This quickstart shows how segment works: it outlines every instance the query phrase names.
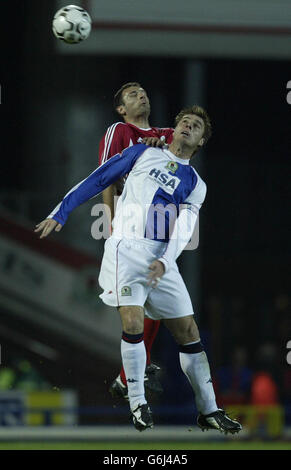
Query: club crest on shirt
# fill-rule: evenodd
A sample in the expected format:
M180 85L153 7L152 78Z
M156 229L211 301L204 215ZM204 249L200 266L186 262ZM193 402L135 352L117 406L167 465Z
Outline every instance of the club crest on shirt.
M132 294L131 288L128 286L124 286L123 288L122 286L121 292L121 296L131 296Z
M172 172L173 173L175 173L177 171L178 167L178 163L173 161L171 161L167 163L166 168L168 170Z

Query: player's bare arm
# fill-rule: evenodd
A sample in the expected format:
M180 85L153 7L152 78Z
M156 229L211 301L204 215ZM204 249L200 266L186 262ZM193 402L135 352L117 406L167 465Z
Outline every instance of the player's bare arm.
M112 184L112 185L105 189L102 194L104 205L105 203L106 211L106 215L111 226L111 224L112 220L114 216L114 198L117 194L117 189L115 184Z

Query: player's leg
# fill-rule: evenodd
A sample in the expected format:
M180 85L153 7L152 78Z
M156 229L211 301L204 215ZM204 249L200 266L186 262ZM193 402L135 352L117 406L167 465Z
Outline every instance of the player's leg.
M152 346L158 332L160 324L160 321L153 320L149 318L145 318L144 321L144 340L146 349L147 357L147 365L151 365L151 352Z
M217 407L208 360L200 339L199 331L195 321L193 315L184 317L164 320L166 326L172 334L179 346L179 355L181 367L189 381L194 391L197 409L200 413L198 417L197 424L203 429L218 429L226 433L229 432L233 433L241 431L241 425L236 421L230 419L225 412Z
M238 423L231 420L226 416L223 410L218 409L212 384L207 356L200 341L200 336L198 328L194 318L193 309L190 297L184 282L176 266L175 266L164 275L159 283L157 288L152 290L147 299L147 303L152 311L152 318L162 318L178 344L180 350L179 355L181 367L188 379L194 391L197 408L200 413L197 424L204 429L212 428L232 432L236 432L242 428ZM155 312L158 316L154 317Z
M180 318L164 320L164 323L174 337L179 347L179 353L180 363L183 371L187 377L194 391L198 410L204 414L212 413L218 409L213 388L208 361L207 357L202 345L198 328L192 315Z
M123 306L119 308L122 325L121 356L127 382L128 392L128 396L134 424L136 428L140 431L153 426L152 414L145 398L144 383L144 376L146 365L146 352L143 339L144 319L144 311L143 307L137 306Z
M145 318L144 323L144 340L147 356L147 363L145 373L145 385L146 389L156 394L159 394L163 392L163 388L160 381L159 377L159 373L161 369L159 366L151 361L151 350L160 326L160 320L153 320L150 318Z
M155 364L151 362L151 351L152 347L160 326L160 321L153 320L149 318L144 318L144 342L146 350L147 362L146 360L145 381L145 387L153 392L162 393L163 389L157 376L157 374L161 368ZM127 399L127 385L125 372L123 366L120 371L119 375L112 384L110 388L110 391L113 397L123 398Z
M141 301L146 299L146 294L136 296L136 289L135 280L139 275L140 272L145 273L152 260L152 256L146 251L141 246L140 250L137 243L133 245L128 241L119 242L111 237L105 242L105 250L99 277L99 283L104 292L100 295L105 304L115 306L119 304L125 294L122 290L125 286L130 288L128 294L132 300L133 294L138 301L137 305L141 305ZM144 339L147 355L147 364L145 372L145 387L153 392L162 392L162 388L157 376L157 372L161 369L157 366L150 363L150 351L159 326L159 321L145 320ZM120 373L115 379L110 386L109 391L114 398L121 398L128 399L127 381L123 366ZM116 289L116 281L118 275L118 289Z

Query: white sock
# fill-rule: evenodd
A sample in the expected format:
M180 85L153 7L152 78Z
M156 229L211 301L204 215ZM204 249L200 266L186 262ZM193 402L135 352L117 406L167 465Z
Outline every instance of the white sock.
M144 383L144 377L146 365L146 351L145 346L143 341L136 343L131 343L127 342L122 339L121 342L121 351L122 361L127 381L128 394L130 405L131 410L133 410L140 404L146 404L147 402L145 398Z
M218 409L211 379L209 364L205 351L203 351L192 354L180 352L179 355L181 367L188 379L194 391L197 410L204 415L212 413Z

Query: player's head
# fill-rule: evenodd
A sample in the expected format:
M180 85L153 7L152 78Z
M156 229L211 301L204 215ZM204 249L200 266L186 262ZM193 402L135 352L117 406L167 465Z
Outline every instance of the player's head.
M138 116L144 116L148 119L150 112L150 106L149 99L146 92L138 82L130 82L123 85L117 92L114 96L114 107L117 112L122 116L126 123L136 119Z
M192 105L194 106L183 108L175 118L175 125L174 138L179 139L190 146L193 146L193 151L192 156L197 153L200 148L207 143L212 134L212 127L210 119L206 111L201 107L197 105Z

